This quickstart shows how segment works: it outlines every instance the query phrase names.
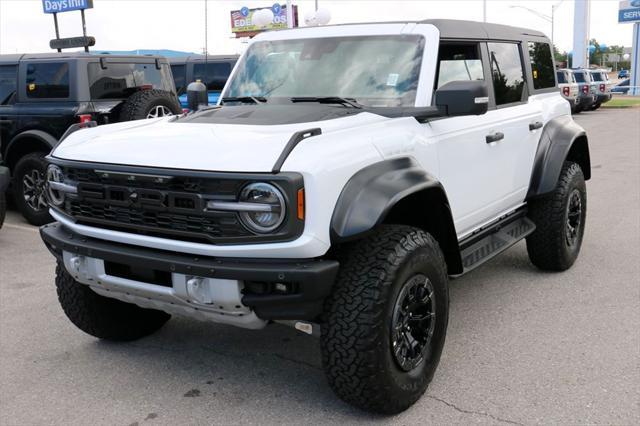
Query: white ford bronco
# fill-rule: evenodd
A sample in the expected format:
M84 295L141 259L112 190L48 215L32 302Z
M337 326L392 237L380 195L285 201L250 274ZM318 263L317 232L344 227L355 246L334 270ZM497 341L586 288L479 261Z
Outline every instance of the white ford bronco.
M549 40L538 31L476 22L435 20L419 22L341 25L266 32L255 37L233 71L217 106L204 106L185 115L100 126L71 133L49 155L47 192L54 223L40 228L43 241L58 260L56 286L63 311L78 328L98 338L123 341L141 338L157 330L174 314L256 330L279 321L320 337L323 364L330 386L343 399L365 410L397 414L419 400L435 373L444 344L448 320L448 278L466 273L524 238L531 262L542 270L565 271L576 261L584 234L586 207L586 180L590 178L590 160L586 132L572 121L569 104L559 94Z

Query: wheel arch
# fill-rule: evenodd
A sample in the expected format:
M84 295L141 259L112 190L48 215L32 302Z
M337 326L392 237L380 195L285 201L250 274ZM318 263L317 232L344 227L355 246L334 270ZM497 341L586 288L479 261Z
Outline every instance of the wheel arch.
M331 237L332 245L362 238L380 224L396 224L414 226L431 234L438 242L446 259L449 275L462 273L462 263L454 224L446 192L439 181L424 171L413 158L403 157L375 163L361 170L352 176L343 189L336 204L331 221Z
M568 160L573 161L579 164L587 181L591 176L590 156L587 136L585 130L573 121L570 115L553 118L544 127L536 153L528 192L527 199L535 198L553 191L559 178L563 163Z
M56 145L57 139L48 133L40 130L27 130L15 136L8 144L5 154L5 162L12 171L20 158L30 153L39 151L48 152Z

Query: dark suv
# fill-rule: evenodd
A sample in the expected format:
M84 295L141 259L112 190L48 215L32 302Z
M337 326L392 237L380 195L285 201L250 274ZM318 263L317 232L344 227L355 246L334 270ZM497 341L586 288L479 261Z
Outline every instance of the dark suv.
M16 206L30 223L40 225L50 221L43 190L46 166L43 159L71 125L92 121L103 124L181 113L175 90L169 65L164 57L156 56L132 56L94 55L86 53L49 53L45 54L26 54L0 55L0 152L13 177L12 186Z
M169 59L176 88L182 108L188 108L187 100L186 87L189 83L199 80L207 86L208 98L208 103L212 105L216 104L220 94L234 66L238 59L238 55L220 55L216 56L193 55L186 57L178 57Z

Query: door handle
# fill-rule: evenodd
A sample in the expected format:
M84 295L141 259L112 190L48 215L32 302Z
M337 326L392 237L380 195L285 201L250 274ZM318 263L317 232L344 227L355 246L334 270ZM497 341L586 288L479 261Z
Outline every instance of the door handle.
M490 143L499 141L503 139L504 139L504 134L501 132L496 132L486 136L486 143Z
M540 128L543 127L543 123L539 121L535 121L537 122L530 123L529 126L529 130L532 131Z

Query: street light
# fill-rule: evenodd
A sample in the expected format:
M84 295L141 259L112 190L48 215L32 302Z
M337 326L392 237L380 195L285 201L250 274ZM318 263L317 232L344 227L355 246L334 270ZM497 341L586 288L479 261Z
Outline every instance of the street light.
M551 24L551 43L554 47L554 26L555 12L558 7L565 1L561 0L552 6L552 11L551 16L544 14L530 8L523 6L515 5L511 5L510 8L520 8L526 10L531 13L545 20Z

